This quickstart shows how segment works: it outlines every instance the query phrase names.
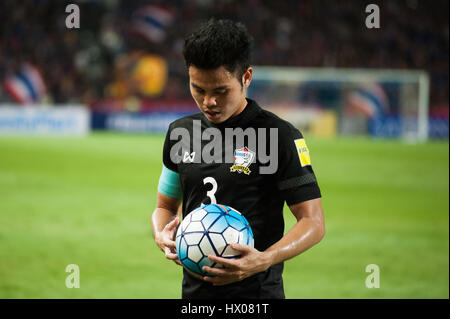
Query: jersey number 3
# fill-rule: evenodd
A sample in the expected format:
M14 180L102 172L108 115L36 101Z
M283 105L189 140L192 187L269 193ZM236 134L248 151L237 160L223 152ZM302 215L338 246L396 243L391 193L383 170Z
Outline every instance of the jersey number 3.
M210 198L211 204L217 204L217 201L215 197L215 194L217 190L218 186L216 180L212 177L207 177L203 179L204 185L208 184L212 184L212 189L208 191L207 191L206 195ZM204 205L206 205L202 203L202 207Z

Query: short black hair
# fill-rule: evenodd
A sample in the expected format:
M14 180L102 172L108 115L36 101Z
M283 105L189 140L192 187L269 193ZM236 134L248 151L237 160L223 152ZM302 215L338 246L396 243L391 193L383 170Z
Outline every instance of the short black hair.
M250 65L252 40L245 27L242 23L224 19L217 19L213 18L202 24L195 32L187 36L184 43L183 54L187 67L194 66L197 68L209 70L218 68L223 66L240 80Z

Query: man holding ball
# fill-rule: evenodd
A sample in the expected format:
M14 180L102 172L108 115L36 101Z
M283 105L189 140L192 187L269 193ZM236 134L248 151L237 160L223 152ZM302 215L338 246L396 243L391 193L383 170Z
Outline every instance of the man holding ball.
M283 262L298 255L318 243L324 237L325 229L320 190L312 167L308 149L302 134L288 122L263 109L254 101L246 97L246 89L251 85L253 70L250 65L251 39L243 24L227 20L211 19L186 38L183 53L189 74L191 93L201 112L174 121L169 127L164 145L163 166L158 188L156 208L152 216L152 227L156 243L169 259L180 265L175 248L174 233L180 222L177 214L181 201L183 216L202 205L218 203L231 206L241 212L250 223L254 236L254 247L233 244L232 248L241 252L241 257L232 260L210 255L211 260L220 264L223 268L204 267L205 271L216 276L206 276L202 279L193 276L183 269L182 298L285 298L282 278ZM285 201L298 222L284 235L283 208Z

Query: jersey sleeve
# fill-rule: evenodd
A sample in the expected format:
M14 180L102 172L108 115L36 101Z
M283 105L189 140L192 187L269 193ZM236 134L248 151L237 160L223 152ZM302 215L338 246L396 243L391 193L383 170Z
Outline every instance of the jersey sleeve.
M315 175L311 165L311 160L308 147L304 138L300 131L290 125L281 129L279 133L279 139L278 158L279 166L276 175L277 188L281 192L284 199L288 205L291 205L305 201L321 197L320 189Z
M170 153L172 145L172 141L170 140L170 136L172 128L172 125L170 125L165 138L163 149L163 165L171 171L176 172L178 172L178 168L176 163L174 163L171 159Z
M180 183L179 174L172 171L163 165L161 174L158 185L158 191L162 194L174 198L182 198L182 188Z

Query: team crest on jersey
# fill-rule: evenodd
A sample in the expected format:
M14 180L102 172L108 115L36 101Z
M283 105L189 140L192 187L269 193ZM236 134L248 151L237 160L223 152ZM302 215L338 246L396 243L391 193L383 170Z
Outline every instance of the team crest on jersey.
M236 149L234 152L234 165L230 168L230 172L236 172L240 173L243 172L247 175L248 175L252 172L251 171L248 167L252 162L255 156L255 152L252 151L247 148L248 147L244 147L240 149Z

